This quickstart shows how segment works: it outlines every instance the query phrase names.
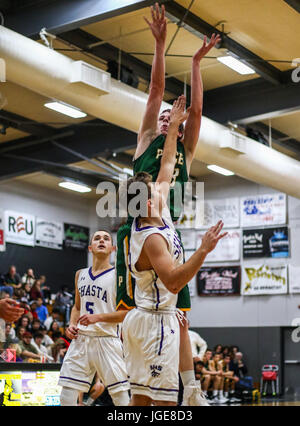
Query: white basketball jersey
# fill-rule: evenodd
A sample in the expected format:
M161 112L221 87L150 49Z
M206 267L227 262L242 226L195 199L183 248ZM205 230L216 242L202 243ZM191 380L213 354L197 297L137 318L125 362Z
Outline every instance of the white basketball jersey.
M148 226L139 228L137 218L133 222L131 232L129 259L131 271L136 280L135 293L135 300L136 306L150 310L175 311L177 300L177 295L170 292L156 274L154 270L141 271L137 271L135 266L140 256L145 240L152 234L159 234L163 236L167 242L169 252L174 260L175 265L178 266L183 263L183 249L180 240L169 215L169 211L165 208L162 218L165 226L159 227Z
M77 284L80 296L80 315L89 314L95 314L110 313L116 311L116 281L115 268L113 267L103 272L96 276L93 275L91 266L90 268L81 269ZM98 323L85 326L78 323L78 328L85 334L93 336L107 336L118 337L118 324L99 322Z

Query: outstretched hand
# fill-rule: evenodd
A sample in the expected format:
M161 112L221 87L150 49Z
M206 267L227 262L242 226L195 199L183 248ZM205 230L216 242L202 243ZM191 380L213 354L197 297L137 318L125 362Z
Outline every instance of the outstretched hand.
M218 242L223 238L228 235L228 231L221 234L220 233L224 225L224 224L221 219L216 225L212 227L207 231L202 239L201 248L202 249L208 254L210 252L214 250Z
M199 61L205 57L207 53L221 41L221 37L218 33L218 35L213 34L211 38L209 43L207 45L207 37L205 36L204 38L202 47L194 54L193 59L197 61Z
M184 95L180 95L178 99L174 101L172 109L170 113L170 122L175 122L179 125L184 122L187 118L189 114L190 109L189 107L186 111L185 109L186 103L186 98Z
M154 37L157 42L165 42L167 33L167 22L165 16L165 8L163 4L161 7L161 12L160 12L158 3L156 3L155 6L155 11L152 5L151 8L152 22L150 22L145 16L144 19L150 28Z

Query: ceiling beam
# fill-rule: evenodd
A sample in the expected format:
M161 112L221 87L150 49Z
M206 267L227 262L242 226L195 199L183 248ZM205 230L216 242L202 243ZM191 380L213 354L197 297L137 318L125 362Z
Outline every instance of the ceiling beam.
M223 33L218 29L209 24L193 13L189 12L185 18L183 28L189 29L190 28L194 34L196 33L210 37L213 33L220 34L222 38L222 42L220 47L226 48L234 54L253 69L263 78L273 84L277 85L281 84L281 71L276 68L240 44ZM187 10L182 6L175 2L170 2L166 4L166 10L170 19L176 22L180 22Z
M286 3L299 13L300 13L300 0L284 0L285 2Z
M233 122L244 123L261 120L265 118L266 114L272 114L273 117L278 114L292 111L300 108L300 83L293 82L291 76L291 71L287 71L283 73L284 80L288 83L283 85L277 86L265 81L261 78L231 85L207 91L204 94L204 115L220 123L226 124L229 121Z
M20 11L9 14L5 16L5 26L19 33L31 38L35 39L39 38L39 33L42 28L46 28L51 33L55 34L76 29L87 25L127 13L153 5L154 0L71 0L57 0L57 1L39 5L39 7L33 6L21 9ZM160 0L160 4L167 2L171 0Z
M101 42L102 40L87 32L80 29L59 34L59 38L91 54L108 62L111 61L119 62L119 49L108 43L103 44L88 48L90 44ZM138 59L132 55L122 51L121 54L121 64L129 68L137 74L141 78L149 82L151 77L151 72L152 66ZM182 95L184 88L184 83L174 77L166 78L165 90L177 96ZM190 86L187 86L187 100L190 96Z
M39 136L39 137L44 136L50 136L55 134L58 131L52 127L40 123L26 118L16 114L4 110L0 110L0 123L7 126L29 134Z

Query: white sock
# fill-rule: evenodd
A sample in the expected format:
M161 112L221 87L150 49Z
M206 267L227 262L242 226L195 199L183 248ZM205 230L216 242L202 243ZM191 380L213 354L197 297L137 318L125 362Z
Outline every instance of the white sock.
M207 391L205 389L203 392L206 397L207 395Z
M218 394L218 390L213 390L213 396L217 396Z
M185 370L187 371L180 372L180 376L184 387L187 386L196 386L196 383L194 370Z
M227 399L228 395L228 392L224 392L224 395Z
M91 406L94 402L95 401L92 397L88 397L88 398L85 404L88 406Z

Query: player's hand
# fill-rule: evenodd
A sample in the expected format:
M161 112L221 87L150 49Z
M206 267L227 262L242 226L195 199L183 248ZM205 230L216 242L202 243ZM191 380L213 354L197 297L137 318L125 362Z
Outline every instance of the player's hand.
M178 99L174 101L172 109L170 113L170 124L175 122L178 126L186 120L189 114L190 108L189 108L185 111L186 102L186 98L184 95L180 95Z
M220 233L224 225L224 224L221 219L217 224L209 229L205 234L202 240L201 247L201 249L205 251L207 254L213 250L216 246L219 240L225 237L228 233L229 232L225 232L221 234Z
M81 316L78 321L81 325L87 326L91 324L95 324L95 323L99 322L99 315L95 314L86 314L82 316Z
M14 300L9 298L4 299L0 300L0 318L1 318L8 322L14 322L18 320L24 312L24 309L19 307L18 303Z
M77 327L73 325L69 325L69 326L66 330L66 335L70 340L77 339L78 335L78 329Z
M205 36L204 38L202 47L194 54L193 59L195 61L199 62L205 57L207 53L221 41L221 37L218 33L218 35L213 34L211 38L209 43L207 45L207 37Z
M145 17L144 18L144 19L150 28L154 37L157 42L161 42L165 43L167 32L167 22L165 16L165 8L163 4L161 7L161 14L159 10L159 5L157 2L155 5L155 11L152 5L151 7L152 23Z

